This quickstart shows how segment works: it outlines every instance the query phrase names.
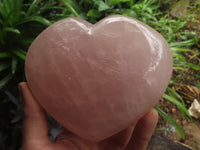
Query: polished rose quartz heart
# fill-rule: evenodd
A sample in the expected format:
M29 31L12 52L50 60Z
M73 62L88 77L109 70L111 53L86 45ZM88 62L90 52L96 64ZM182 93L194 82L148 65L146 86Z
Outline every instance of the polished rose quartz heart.
M108 17L93 25L83 20L76 18L68 18L57 22L46 29L38 36L29 48L26 60L25 68L27 80L32 93L41 105L59 122L66 128L76 134L86 139L93 141L100 141L126 128L135 122L151 108L159 100L166 88L170 79L172 68L172 58L168 44L160 34L150 27L135 19L118 15Z

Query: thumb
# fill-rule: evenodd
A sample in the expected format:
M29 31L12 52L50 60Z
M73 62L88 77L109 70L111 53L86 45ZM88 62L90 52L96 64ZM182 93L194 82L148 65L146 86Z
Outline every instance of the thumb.
M23 82L19 84L19 91L21 92L24 102L23 110L24 112L23 131L23 144L27 145L41 144L45 142L48 142L48 129L46 119L46 115L45 117L44 111L41 106L37 103L30 90L27 83L25 82Z
M156 110L153 109L151 110L139 120L133 132L133 134L125 150L136 150L134 149L141 150L146 150L146 148L150 139L157 124L158 118L158 114Z

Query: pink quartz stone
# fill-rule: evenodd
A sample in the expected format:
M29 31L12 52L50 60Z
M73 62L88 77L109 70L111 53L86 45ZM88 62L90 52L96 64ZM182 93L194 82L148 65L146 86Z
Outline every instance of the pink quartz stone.
M93 25L83 20L76 18L67 18L57 22L46 29L38 36L29 48L26 60L25 68L27 80L32 93L41 105L59 122L66 128L72 132L86 139L93 141L100 141L126 128L136 121L156 104L164 92L169 82L172 71L172 57L169 46L165 40L160 34L150 27L139 21L125 16L116 15L108 17Z

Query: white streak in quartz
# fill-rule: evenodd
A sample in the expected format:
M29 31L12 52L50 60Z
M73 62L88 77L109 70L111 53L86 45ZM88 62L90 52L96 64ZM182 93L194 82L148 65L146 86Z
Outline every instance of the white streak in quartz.
M115 22L120 22L125 21L130 22L130 19L122 17L118 17L114 18L110 18L109 20L104 20L97 23L98 24L103 24L101 23L105 24L109 24ZM137 21L136 20L132 20L131 23L133 24L137 24Z
M61 40L62 41L57 41L56 44L57 45L62 47L63 49L64 50L70 52L70 48L64 45L67 45L65 44L63 39L59 34L59 36Z
M89 27L82 23L76 20L72 19L70 20L73 22L74 22L85 31L90 35L92 34L92 27Z
M90 26L90 27L85 25L85 24L73 19L74 18L69 18L70 22L75 22L77 25L90 35L91 35L92 32L92 28L94 27ZM56 23L55 22L55 27L57 28L55 28L57 31L61 31L62 34L63 31L63 27L66 23L66 27L69 23L69 22L63 22L61 23L62 20L60 21ZM72 27L71 25L70 30L73 31L71 30L75 30L78 28L76 27Z

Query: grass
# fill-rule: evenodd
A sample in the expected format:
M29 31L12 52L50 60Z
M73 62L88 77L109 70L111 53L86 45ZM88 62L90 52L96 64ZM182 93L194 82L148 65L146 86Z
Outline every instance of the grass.
M0 149L4 150L9 149L13 150L19 147L21 140L21 106L19 100L18 102L19 96L17 89L17 84L21 81L25 80L24 71L24 61L26 57L26 53L29 46L37 35L43 30L54 22L63 18L72 16L81 18L93 23L97 22L108 15L119 14L135 18L149 25L162 34L170 45L172 52L174 65L173 67L174 71L178 71L180 77L183 76L181 72L189 69L192 70L198 74L200 69L200 64L192 63L185 55L185 53L191 53L195 55L194 60L198 58L199 54L199 36L197 31L200 31L195 25L200 15L199 10L200 2L198 1L188 3L186 10L186 15L175 17L169 12L177 7L175 1L169 0L29 0L0 0L0 99L0 110L4 110L0 113L0 117L3 121L3 124L0 124L0 128L3 129L0 133ZM182 113L184 118L187 117L191 118L181 97L175 91L168 87L166 92L163 96L163 98L171 102L179 108ZM169 116L159 108L155 107L158 113L176 127L184 140L185 134L179 125ZM174 85L179 84L172 77L170 85ZM200 81L194 85L200 88ZM174 6L166 10L166 8L170 6ZM16 137L20 137L15 141Z
M36 0L31 3L26 3L22 0L15 0L17 1L9 0L0 0L0 56L1 60L0 67L1 75L4 76L0 81L0 89L3 88L6 83L14 77L16 72L22 67L26 56L26 51L29 45L40 32L47 26L51 25L51 23L46 17L48 16L42 16L43 13L48 10L48 7L40 9L37 5L41 0ZM51 2L46 2L43 4L49 6Z

